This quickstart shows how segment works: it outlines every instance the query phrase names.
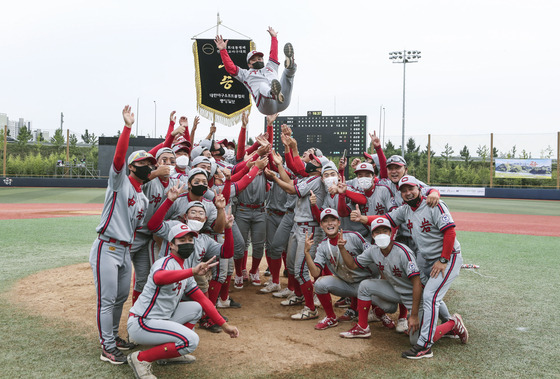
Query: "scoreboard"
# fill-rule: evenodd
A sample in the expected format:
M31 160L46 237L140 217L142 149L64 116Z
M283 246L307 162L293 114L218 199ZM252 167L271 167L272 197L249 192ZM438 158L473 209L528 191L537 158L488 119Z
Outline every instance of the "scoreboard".
M366 149L367 121L367 116L324 116L321 111L309 111L307 116L279 116L274 123L274 138L273 145L274 149L280 152L284 151L280 136L280 125L285 124L291 128L293 137L297 140L300 154L312 147L319 148L325 156L341 156L346 148L348 156L361 156ZM266 117L264 123L266 132Z

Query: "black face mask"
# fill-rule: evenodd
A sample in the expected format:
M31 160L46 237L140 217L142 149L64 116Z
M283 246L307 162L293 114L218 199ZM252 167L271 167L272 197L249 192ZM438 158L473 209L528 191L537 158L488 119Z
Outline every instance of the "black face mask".
M203 185L193 185L191 188L192 193L197 196L202 196L207 190L207 186Z
M221 145L219 149L212 150L215 152L217 152L217 154L215 155L222 156L225 154L225 150Z
M184 244L178 245L178 256L185 260L191 256L194 251L194 243L186 243Z
M421 197L419 195L418 197L414 199L409 201L405 201L410 207L415 208L419 205L421 201Z
M257 62L252 63L252 68L258 70L263 68L264 66L264 62L260 61L255 61Z
M308 161L305 167L305 172L307 173L311 173L317 170L319 168L312 163Z
M151 166L139 166L133 165L135 168L134 174L141 180L146 183L149 179L148 180L149 175L152 171L152 170Z

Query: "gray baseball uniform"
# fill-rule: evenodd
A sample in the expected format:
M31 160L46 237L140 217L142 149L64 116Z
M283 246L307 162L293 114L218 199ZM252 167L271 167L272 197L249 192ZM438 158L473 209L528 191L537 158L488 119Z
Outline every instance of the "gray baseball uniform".
M252 258L261 259L263 255L266 236L266 215L264 205L266 197L266 186L267 184L265 174L259 173L247 187L237 196L238 203L235 215L235 221L246 245L242 248L238 245L235 246L234 259L240 259L244 257L244 251L248 248L249 232L251 236L252 252Z

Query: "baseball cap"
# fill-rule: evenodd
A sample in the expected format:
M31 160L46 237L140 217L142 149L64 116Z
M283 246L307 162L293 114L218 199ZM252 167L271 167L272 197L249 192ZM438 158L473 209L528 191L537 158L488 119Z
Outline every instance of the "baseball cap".
M184 150L188 152L186 153L189 153L191 149L190 148L187 144L181 143L182 144L177 144L172 147L172 151L175 153L176 153L181 150Z
M407 164L405 160L402 156L397 155L393 155L388 159L387 160L386 165L388 166L391 164L395 164L401 166L407 166Z
M198 174L204 174L208 180L208 173L205 169L199 168L194 168L190 170L188 174L188 182L190 182L193 177Z
M192 201L188 203L186 207L185 212L186 213L193 207L200 207L204 209L206 213L206 209L204 207L203 203L199 201Z
M358 165L355 169L355 172L362 171L368 171L374 174L375 173L374 170L373 166L369 163L365 162L363 162L359 164Z
M318 156L323 156L323 154L321 150L317 148L310 148L313 149L315 155Z
M420 185L419 181L413 176L408 175L404 175L399 181L397 188L397 189L401 190L399 189L404 185L408 185L415 186L419 187Z
M263 53L255 50L251 51L247 54L247 63L249 63L250 59L255 56L259 56L263 57L264 55Z
M167 241L171 241L175 238L179 238L184 236L185 235L190 233L194 235L194 237L198 237L198 233L194 231L189 229L189 227L185 224L181 223L174 226L169 230Z
M380 218L376 218L371 224L371 229L372 233L376 228L383 226L385 226L391 229L392 228L391 225L390 221L386 218L384 217L378 217Z
M224 144L222 145L227 146L229 143L230 142L226 139L221 139L223 140L215 141L219 144Z
M190 146L192 146L192 143L183 136L178 136L175 140L174 145L184 144Z
M327 216L333 216L337 218L337 219L341 219L340 218L336 210L331 208L327 208L323 210L320 215L320 219L321 221Z
M331 161L327 161L327 163L323 165L322 172L323 173L327 172L328 171L333 170L337 172L338 172L338 170L335 164Z
M156 158L154 158L152 154L149 153L144 150L139 150L131 153L128 158L127 163L129 165L135 162L147 159L149 160L151 164L156 164L157 162Z
M202 163L206 163L211 165L212 163L208 157L202 156L198 156L192 160L192 162L191 167L195 167L197 165Z
M165 147L160 149L159 149L156 154L156 156L155 157L157 161L161 155L165 153L170 153L174 155L175 157L175 153L171 148Z
M191 151L191 158L194 158L200 156L206 150L208 150L208 148L203 146L199 146L201 145L194 147Z

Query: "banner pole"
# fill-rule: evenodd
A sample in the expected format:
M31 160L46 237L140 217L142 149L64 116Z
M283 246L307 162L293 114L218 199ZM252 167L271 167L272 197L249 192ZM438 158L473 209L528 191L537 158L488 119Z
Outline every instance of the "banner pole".
M559 166L560 160L560 132L558 132L557 137L557 185L557 189L560 189L560 164Z
M431 134L428 134L428 143L427 162L427 183L430 184L431 178L430 180L431 172Z
M494 187L493 186L493 133L491 133L490 138L490 188Z

